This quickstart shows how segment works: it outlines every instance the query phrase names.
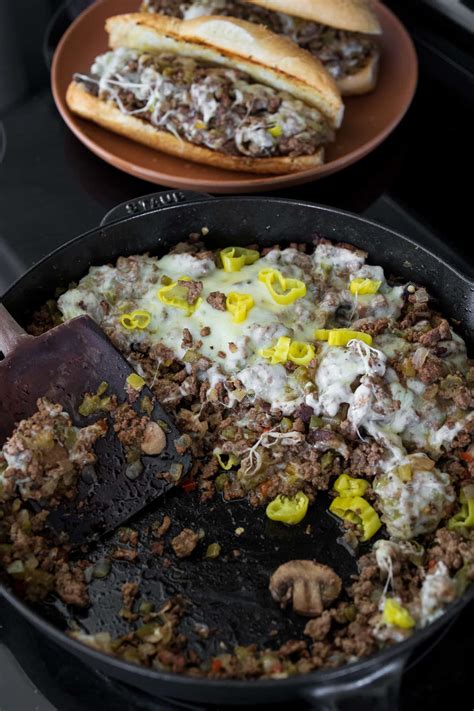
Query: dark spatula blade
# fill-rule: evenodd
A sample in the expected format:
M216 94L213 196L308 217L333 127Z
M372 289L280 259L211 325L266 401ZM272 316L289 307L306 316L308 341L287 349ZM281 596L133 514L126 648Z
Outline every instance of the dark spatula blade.
M103 412L87 417L79 416L78 409L86 393L95 393L103 380L109 384L107 394L115 394L119 403L126 401L125 383L128 376L134 371L101 330L88 316L82 316L59 326L36 338L24 339L0 364L0 446L12 432L17 422L32 415L37 410L36 401L40 396L61 404L71 417L74 425L82 427L108 414ZM65 532L72 544L77 545L88 542L116 528L177 483L170 483L161 477L173 464L182 465L182 479L189 468L190 458L188 454L178 455L173 442L181 435L164 409L155 403L151 419L164 421L168 426L166 447L159 456L141 456L143 470L134 481L125 476L126 463L122 446L110 425L105 436L96 442L97 463L84 469L78 484L78 494L73 502L64 503L50 513L47 523L56 533ZM150 390L144 386L138 399L132 406L136 412L140 412L140 404L145 394L154 399Z

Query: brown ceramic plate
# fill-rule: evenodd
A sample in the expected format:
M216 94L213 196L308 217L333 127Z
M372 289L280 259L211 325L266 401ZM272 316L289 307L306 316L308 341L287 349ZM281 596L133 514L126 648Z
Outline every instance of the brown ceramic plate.
M412 100L417 83L417 57L410 37L398 19L382 4L377 3L376 10L383 29L380 74L376 90L365 96L347 98L344 122L335 142L326 150L326 163L313 169L287 175L265 176L230 171L194 163L156 151L108 131L71 113L65 102L66 89L75 71L87 73L95 56L107 50L107 36L104 29L105 19L112 15L137 11L141 0L98 0L75 20L63 36L56 50L52 66L52 90L57 107L66 123L83 144L100 157L117 168L147 181L175 188L205 190L216 193L244 193L283 188L312 181L340 170L364 157L384 140L402 119Z

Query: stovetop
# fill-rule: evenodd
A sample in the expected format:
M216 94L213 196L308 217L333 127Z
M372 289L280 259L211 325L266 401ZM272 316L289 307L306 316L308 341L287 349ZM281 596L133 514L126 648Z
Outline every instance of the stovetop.
M356 212L394 228L440 254L465 274L474 277L474 262L472 258L472 180L468 155L473 123L474 69L471 35L420 0L405 3L395 0L388 2L412 31L420 58L420 82L416 97L404 121L384 144L358 164L325 180L273 194L330 205ZM57 113L49 90L48 62L66 18L72 16L88 3L84 0L71 0L63 11L58 0L17 0L0 4L0 216L0 296L12 282L41 257L74 236L97 225L104 214L117 203L161 189L115 170L87 151L69 132ZM175 708L170 700L151 703L106 680L46 644L31 627L8 609L0 598L0 711L94 711L106 703L107 711L159 711ZM471 605L447 633L444 639L404 676L401 709L443 709L455 700L459 709L471 708L464 660L474 656L474 637L465 630L473 630L474 610Z

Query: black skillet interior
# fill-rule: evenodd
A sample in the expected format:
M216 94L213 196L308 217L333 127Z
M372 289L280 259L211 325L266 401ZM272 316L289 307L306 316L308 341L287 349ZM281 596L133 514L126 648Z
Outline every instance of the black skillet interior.
M140 532L139 556L135 564L115 560L109 578L92 581L90 588L93 604L84 613L73 612L61 603L48 603L37 608L40 615L64 630L74 621L86 632L106 630L115 635L126 631L127 625L118 614L121 607L120 586L125 581L140 581L140 599L154 601L157 605L171 595L181 593L191 600L191 606L183 627L193 647L204 657L224 651L234 646L252 643L277 647L281 642L302 635L305 619L280 611L270 598L267 585L270 574L282 562L295 558L311 558L330 565L349 583L351 574L356 571L356 561L351 552L336 540L341 534L338 524L327 512L327 497L322 493L303 523L290 529L267 520L263 509L252 509L243 501L224 503L219 496L209 503L200 505L198 492L173 491L129 525ZM21 323L28 324L32 311L53 295L56 287L65 287L85 274L90 265L112 262L119 256L148 251L162 255L177 241L206 226L209 230L205 243L212 248L256 242L263 246L294 241L311 241L315 234L339 241L349 242L368 251L372 262L380 264L390 273L425 284L440 301L441 308L450 316L462 321L464 336L468 336L474 324L472 304L473 285L435 257L408 240L386 229L355 216L307 204L268 198L225 198L172 205L158 213L144 213L123 221L114 222L88 233L56 251L25 275L5 296L3 303ZM185 527L203 531L202 541L191 557L177 562L169 547L162 558L150 553L151 537L146 531L152 523L167 513L172 519L171 537ZM99 543L93 555L94 561L109 556L118 543L116 535ZM206 559L204 554L209 543L220 543L222 553L218 559ZM202 639L202 624L213 630L208 640ZM162 563L167 556L172 562L168 569Z

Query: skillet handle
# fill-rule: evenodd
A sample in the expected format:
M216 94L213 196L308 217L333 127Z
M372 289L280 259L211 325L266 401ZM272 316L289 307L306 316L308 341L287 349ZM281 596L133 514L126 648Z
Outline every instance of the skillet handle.
M2 304L0 304L0 351L5 356L12 352L21 341L33 338L25 332L13 318Z
M213 197L206 193L199 193L191 191L168 190L153 193L121 203L113 208L105 215L101 221L100 226L104 226L112 222L136 215L154 211L177 204L195 202Z
M333 685L327 684L306 689L302 694L308 708L320 711L368 711L399 711L399 694L402 675L408 656L402 655L363 677L337 681Z

